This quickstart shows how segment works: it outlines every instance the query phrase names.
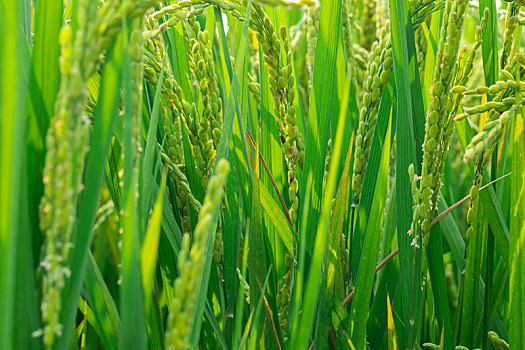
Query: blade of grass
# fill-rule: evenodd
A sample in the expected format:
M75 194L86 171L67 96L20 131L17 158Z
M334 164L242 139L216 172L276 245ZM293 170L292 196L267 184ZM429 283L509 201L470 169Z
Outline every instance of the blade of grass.
M366 325L370 308L369 301L371 297L375 275L376 264L381 238L380 232L382 226L388 176L390 155L390 136L391 128L389 128L386 136L381 158L375 194L370 215L370 223L367 228L367 233L364 239L362 252L357 273L355 292L355 299L352 304L352 308L350 318L350 335L352 342L357 348L361 348L365 347L366 341Z
M138 189L140 192L139 181L140 172L136 170L139 166L141 155L137 148L134 130L137 122L135 119L140 118L139 124L142 131L142 114L135 115L137 108L134 104L131 65L131 59L129 51L129 42L125 41L122 66L122 78L124 111L123 130L124 151L123 168L122 211L120 215L120 219L122 230L121 268L120 304L119 308L122 325L122 348L146 349L147 343L147 336L140 259L140 252L142 229L142 214L140 209L143 199L136 194ZM128 35L126 26L124 29L124 38L126 39ZM159 78L163 79L162 73Z
M475 337L475 322L478 318L480 307L478 307L479 279L480 281L483 258L483 244L486 239L486 221L483 217L480 211L478 211L478 216L475 220L474 229L474 234L468 245L468 249L466 257L466 261L464 285L464 292L462 300L461 331L459 343L469 348L477 347L479 341Z
M283 211L277 204L269 192L264 185L260 185L260 203L265 212L272 221L276 230L285 246L288 252L293 253L293 233L290 227L290 224L286 217L283 213Z
M21 181L23 161L26 157L25 145L24 141L26 132L25 103L26 94L23 88L25 77L23 73L25 60L22 33L20 25L23 14L22 2L16 1L4 1L0 2L0 31L2 35L0 42L0 51L3 53L0 58L1 75L0 82L0 168L2 176L0 178L0 315L0 348L8 349L12 347L12 330L14 325L13 318L15 289L16 259L19 230L19 213L21 202Z
M491 294L489 309L487 313L487 318L490 322L489 324L491 328L495 330L498 329L501 336L506 335L506 331L500 333L502 326L504 328L501 321L501 317L498 311L499 306L508 302L505 291L508 291L509 275L509 271L501 259L500 259L493 275L493 282L494 288ZM485 320L483 319L479 319L475 335L476 339L481 338ZM508 340L508 334L505 339ZM484 313L485 309L485 303L484 308Z
M231 115L235 109L236 112L238 129L239 133L235 135L241 137L245 164L251 179L251 171L246 141L244 132L243 117L239 104L239 91L245 91L238 88L241 86L247 86L246 81L247 50L248 44L245 39L248 38L248 31L251 12L251 3L249 0L245 16L246 19L242 30L243 36L238 45L237 54L235 62L243 64L237 64L236 69L237 76L234 75L233 66L230 58L229 51L226 39L225 31L220 9L215 6L215 14L222 45L222 57L227 68L229 76L229 81L231 81L231 88L229 92L229 97L227 103L227 108L230 102L230 97L235 102L231 107L229 114L226 108L225 115ZM239 162L238 167L244 163ZM242 77L241 81L238 80ZM241 73L245 74L239 75Z
M298 263L295 283L295 287L292 291L291 304L289 307L289 317L292 323L290 327L292 338L289 344L294 344L292 343L297 340L292 336L300 329L302 320L301 320L303 296L303 292L305 283L303 276L306 274L303 272L305 267L306 245L306 240L300 240L298 250ZM312 186L311 187L312 177L310 174L307 181L307 188L302 209L303 213L301 223L301 232L305 232L307 223ZM308 343L304 342L305 346Z
M166 185L167 168L165 168L160 185L156 201L148 225L144 241L140 250L141 265L143 276L142 284L146 301L146 307L151 306L151 295L153 287L154 274L157 263L157 256L160 232L161 227L162 209L164 194L164 189Z
M62 24L63 1L59 0L38 1L35 8L34 29L34 37L32 51L32 70L30 71L28 109L28 123L27 142L28 146L27 161L28 186L27 197L30 205L28 209L31 232L37 247L41 242L38 224L38 204L43 193L42 172L45 156L45 139L50 119L54 111L54 106L59 84L59 57L60 47L58 39L58 34Z
M158 124L160 113L160 103L161 92L164 82L164 74L166 63L164 62L159 76L159 80L157 83L157 90L155 94L148 129L145 146L143 152L141 168L141 176L140 180L142 208L141 216L145 218L149 212L151 199L153 196L153 188L156 184L154 170L155 172L154 159L156 153Z
M482 348L487 348L490 341L488 334L490 327L490 322L492 318L492 309L493 307L491 303L492 299L493 287L494 261L494 237L489 227L487 236L486 247L486 255L485 278L485 296L483 306L483 312L481 317L483 321L482 342ZM474 336L476 336L477 331Z
M252 199L252 205L250 233L251 233L248 255L248 262L250 290L250 300L258 300L262 297L264 297L264 293L257 288L257 284L262 277L268 274L266 266L265 245L264 235L262 225L261 202L260 195L259 162L255 162L255 175L253 179L254 195ZM264 332L263 324L264 320L264 314L260 314L260 317L254 318L254 325L257 338L262 337L266 337L270 334ZM255 313L255 305L251 305L251 311ZM256 142L256 153L259 153L259 146Z
M439 39L441 22L441 17L440 13L433 13L430 24L430 31L427 27L425 22L422 23L422 28L425 34L428 43L427 46L427 52L425 59L424 77L419 77L422 81L423 100L426 111L430 102L430 88L432 84L433 80L433 75L435 64L437 47L437 43Z
M81 348L85 348L86 340L86 336L88 324L92 327L97 334L101 334L101 328L97 321L94 317L94 314L90 307L87 305L87 301L81 297L78 302L78 309L83 316L83 320L79 324L79 329L81 326L81 333L79 337L80 339Z
M241 349L245 348L245 341L252 341L248 348L257 348L257 345L264 344L266 343L258 336L261 332L257 328L257 323L249 322L246 327L245 332L241 341L239 348ZM252 312L251 311L250 318L255 321L261 317L263 301L264 301L264 294L260 293L256 306ZM271 266L264 279L264 283L261 289L266 290L271 271ZM261 342L256 345L257 341ZM252 288L256 288L255 284ZM248 340L248 335L250 339Z
M384 307L387 291L387 285L392 293L392 297L396 296L398 281L397 277L396 264L390 264L379 270L376 269L376 280L373 291L374 297L371 304L367 325L367 331L369 342L371 347L379 347L383 343L388 326L387 313ZM396 242L394 242L395 234L395 225L394 221L395 207L393 204L395 199L395 186L392 186L387 195L385 206L384 223L383 223L379 257L382 261L393 248ZM392 167L392 152L391 151L390 167ZM392 168L388 171L390 177ZM395 180L389 178L389 182ZM394 120L391 124L395 124Z
M101 325L98 333L105 349L118 349L118 345L120 341L120 320L117 308L94 258L90 252L88 253L89 261L89 265L86 272L84 281L85 285L86 296L96 322Z
M241 336L243 315L243 311L245 304L244 299L245 297L243 292L237 294L237 301L236 308L237 312L234 316L234 326L232 344L232 349L240 349L239 344L241 341ZM241 258L241 267L240 269L242 277L246 275L247 262L248 256L248 250L244 249ZM248 225L247 231L244 237L244 241L245 245L249 245L250 233ZM250 317L247 322L248 325L250 321Z
M408 0L390 0L393 56L394 60L394 74L396 81L397 103L396 150L407 150L407 152L397 152L396 167L396 213L400 266L405 267L400 270L400 278L403 282L400 289L403 308L404 323L407 328L405 335L406 348L411 348L415 346L417 331L419 327L419 309L421 293L421 249L414 249L411 245L411 239L407 233L412 222L412 195L411 186L407 170L410 164L414 164L417 170L421 162L416 153L416 135L420 134L414 128L413 104L410 92L410 54L406 32L411 30Z
M313 174L313 181L312 202L308 217L307 230L304 235L308 254L313 254L319 220L321 213L321 206L324 171L324 161L326 154L326 148L331 130L330 121L337 102L334 98L337 54L338 48L338 38L340 31L341 13L341 0L321 2L319 31L316 50L312 94L310 98L310 108L308 116L308 126L306 140L304 168L303 174ZM306 181L300 181L300 193L303 198L306 191Z
M322 276L323 268L323 263L328 258L324 255L328 252L327 245L329 237L330 216L332 207L332 200L335 193L336 185L336 178L341 157L342 147L342 137L344 130L343 125L346 121L347 114L343 113L339 118L332 158L324 191L322 207L315 237L315 244L312 253L312 261L309 270L303 304L303 311L300 317L299 328L293 330L293 335L290 343L293 349L303 349L306 347L311 329L313 325L315 312L318 306L319 300L319 295L327 290L322 290L319 281ZM331 303L328 305L321 306L320 312L324 309L331 310ZM324 347L326 342L319 338L320 346ZM328 6L326 11L331 11L334 9ZM300 244L307 245L308 240ZM321 334L320 337L325 337L327 334ZM308 218L303 220L308 223ZM326 302L322 298L321 303ZM312 190L316 187L312 185ZM339 10L341 5L339 1ZM323 12L320 13L322 18ZM320 313L321 317L325 316Z
M382 269L378 271L377 277L376 289L372 303L368 320L367 333L371 348L375 348L379 347L384 343L388 328L388 316L384 307L385 299L386 301L387 287L392 293L392 299L398 294L397 292L399 283L398 278L399 273L397 272L398 266L394 263L386 265ZM402 335L398 334L397 335L398 344L400 337L402 340Z
M486 87L495 83L499 75L498 62L498 52L497 19L497 8L495 0L480 0L479 5L479 9L480 19L483 15L486 7L489 11L489 16L486 20L486 28L483 36L482 45L482 49L483 67Z
M226 185L226 195L223 233L224 255L224 282L226 298L225 323L225 334L228 345L232 346L234 322L233 316L237 313L236 304L236 295L238 291L238 278L236 272L239 252L241 233L241 221L239 213L240 202L239 185L237 167L237 162L234 154L230 149L229 158L231 168Z
M337 232L337 234L341 235L339 248L347 249L347 245L348 239L343 241L343 232L347 232L346 230L345 223L348 223L348 217L346 216L350 199L351 167L353 144L353 139L351 139L349 145L342 174L336 196L336 201L334 205L334 214L332 216L332 220L330 230ZM344 271L345 267L345 264L348 264L348 257L343 257L341 256L338 262L338 267L336 275L334 295L339 299L343 299L346 287L345 274L349 271ZM338 329L338 325L333 324L337 330ZM345 309L345 313L347 317L347 312Z
M293 254L293 238L296 234L293 230L291 219L287 208L281 193L280 193L271 173L260 151L259 152L259 158L274 189L274 193L279 199L282 210L278 208L278 206L274 199L264 185L260 187L261 203L265 212L271 220L272 224L279 234L285 246L289 252ZM255 149L255 144L249 131L246 131L251 144Z
M483 36L482 47L483 71L484 69L485 85L488 86L493 85L496 81L499 74L498 60L497 15L497 9L495 0L482 0L479 5L480 19L484 14L486 7L489 11L489 16L486 20L486 29ZM489 228L486 243L487 247L486 252L487 256L486 260L485 291L485 296L483 320L484 329L483 330L483 337L482 347L487 349L489 342L488 333L490 325L489 314L492 315L490 304L492 289L494 261L494 235L490 226ZM492 159L492 178L496 178L497 166L497 158L495 155Z
M463 259L465 248L465 243L458 227L452 215L443 215L449 210L456 208L456 204L460 203L461 201L456 203L449 207L442 196L438 201L438 210L440 214L436 216L434 220L439 220L439 224L443 235L445 240L450 248L459 274L459 269L461 269L463 264Z
M27 200L27 176L22 176L21 193L21 205L19 218L19 235L17 245L16 280L16 284L14 320L16 327L14 327L13 344L14 349L40 349L40 338L31 337L31 333L40 328L40 323L39 306L34 293L36 289L36 279L34 273L34 261L33 254L34 240L31 236L30 221L28 215L29 210Z
M280 344L275 325L268 302L261 285L259 280L257 278L256 282L263 298L266 314L270 323L272 330L272 331L274 338L275 344L278 350L282 350L282 348Z
M193 90L191 86L190 72L189 67L184 32L183 22L179 21L173 28L173 29L165 33L170 50L168 50L171 65L175 78L180 84L186 99L190 104L194 101Z
M339 110L343 108L343 103L349 106L344 106L350 115L347 119L347 123L343 125L344 129L343 138L343 149L345 150L349 148L352 141L352 135L355 123L351 116L355 115L358 116L358 112L357 107L354 109L356 105L356 95L351 86L356 83L351 79L350 92L348 99L345 103L346 96L345 87L349 72L351 76L351 71L347 71L348 65L345 55L343 39L343 35L339 35L338 42L338 46L336 64L337 93L339 104L335 104L334 109L333 118L331 123L332 129L332 136L337 134L336 126L338 125L338 119L341 114ZM344 167L344 163L342 161L338 170L338 178L340 177Z
M398 348L397 336L393 317L392 312L389 294L387 292L387 301L388 323L388 349L391 350L397 350Z
M524 275L525 267L525 184L525 138L523 137L524 129L525 107L516 113L513 124L511 147L512 147L511 203L511 213L510 228L511 228L510 257L510 343L513 349L525 348L525 279Z
M165 193L163 203L163 212L161 226L162 224L162 229L172 248L174 253L177 254L179 253L181 247L182 237L182 233L173 215L170 205L168 195L169 194Z
M343 232L344 214L348 200L350 164L351 145L343 141L348 117L347 112L351 78L349 73L346 79L345 85L339 118L333 120L337 120L337 131L334 148L336 146L341 150L346 145L345 149L349 149L345 163L345 175L340 179L339 189L336 194L335 202L331 219L328 238L328 255L325 263L320 296L315 339L318 344L326 344L331 318L325 316L330 314L332 309L333 295L335 292L336 272L341 259L340 250ZM338 166L335 170L337 177ZM338 156L339 159L340 150Z
M450 316L444 265L443 257L442 236L440 229L440 225L434 225L431 232L428 246L426 250L428 265L428 271L430 276L432 289L437 317L437 320L439 328L443 329L442 337L444 337L445 348L453 348L452 329Z
M209 302L207 300L204 309L205 315L208 320L210 320L210 324L214 332L214 336L216 336L223 350L227 350L229 349L223 334L217 321L213 313L212 308Z

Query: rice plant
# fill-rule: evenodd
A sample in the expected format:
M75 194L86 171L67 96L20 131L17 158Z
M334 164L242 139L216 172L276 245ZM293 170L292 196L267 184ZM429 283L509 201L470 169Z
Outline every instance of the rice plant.
M525 349L525 34L525 2L519 0L0 0L0 349Z

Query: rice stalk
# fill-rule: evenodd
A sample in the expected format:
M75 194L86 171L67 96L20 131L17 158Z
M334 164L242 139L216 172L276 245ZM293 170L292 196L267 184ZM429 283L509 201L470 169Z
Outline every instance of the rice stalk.
M390 46L389 25L388 21L381 32L379 41L374 42L371 48L368 67L366 75L368 76L362 88L364 92L359 117L354 157L355 157L352 178L352 206L357 208L361 195L369 156L378 116L380 100L387 85L393 68L392 50Z
M196 298L201 284L207 243L212 226L213 218L220 206L224 193L224 187L230 168L229 163L222 158L217 165L217 174L210 178L206 194L192 238L192 243L190 248L190 238L188 234L184 235L177 263L179 275L175 281L174 294L172 302L172 307L169 313L165 338L166 349L185 349L189 348L188 338L192 320L194 316Z
M466 9L468 1L458 0L452 1L448 0L445 5L444 18L437 54L431 96L431 100L426 120L422 171L419 187L419 192L414 192L414 197L421 197L420 202L416 207L412 227L409 233L413 238L412 245L419 247L418 227L420 227L424 245L428 244L430 229L437 202L437 198L441 185L441 169L448 147L453 129L453 124L451 120L452 104L447 103L455 75L460 39L458 35L462 29Z

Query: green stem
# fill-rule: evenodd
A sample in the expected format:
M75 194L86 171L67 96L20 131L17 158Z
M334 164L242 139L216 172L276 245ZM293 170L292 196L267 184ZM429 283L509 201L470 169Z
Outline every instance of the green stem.
M351 212L350 228L349 239L349 265L348 263L349 274L347 290L353 289L352 288L352 276L353 278L352 271L352 253L353 245L354 225L354 220L356 207L352 207Z
M461 271L460 289L459 291L458 302L454 319L454 343L452 344L457 344L459 339L460 333L461 324L462 308L463 304L464 286L465 282L466 264L466 258L468 253L468 249L469 241L466 239L465 246L463 264Z

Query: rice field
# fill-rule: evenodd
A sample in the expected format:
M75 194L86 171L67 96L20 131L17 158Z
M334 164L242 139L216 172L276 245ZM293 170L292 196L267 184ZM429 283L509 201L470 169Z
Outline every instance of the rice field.
M525 0L83 0L0 0L0 349L459 349L525 349L525 124Z

